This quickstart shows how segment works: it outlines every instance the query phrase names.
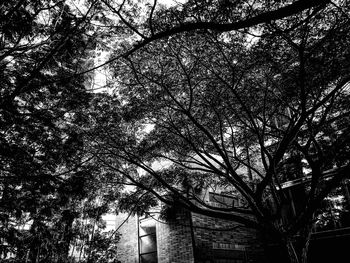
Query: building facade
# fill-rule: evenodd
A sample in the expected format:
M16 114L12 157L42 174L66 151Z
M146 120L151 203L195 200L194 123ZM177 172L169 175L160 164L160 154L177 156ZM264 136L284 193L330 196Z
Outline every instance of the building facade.
M119 230L121 237L118 248L118 253L117 258L123 263L223 263L248 263L261 262L261 257L263 254L263 249L257 232L244 226L227 221L181 210L177 212L174 219L167 222L158 218L157 213L150 214L146 217L129 216L126 214L119 214L117 217L117 224L122 225ZM234 202L235 200L229 196L210 193L207 196L207 201L213 204L221 205L225 202Z
M117 225L122 225L119 230L121 237L118 247L118 260L123 263L259 263L266 262L264 255L264 248L258 232L235 223L186 211L177 211L175 219L167 222L158 218L158 213L151 213L146 217L133 217L123 214L117 215ZM318 214L311 237L308 257L310 263L331 262L348 262L350 255L347 247L350 241L350 182L347 178L339 187L335 188L325 200ZM281 189L291 196L291 204L286 208L284 220L288 220L298 215L303 204L305 190L310 182L308 176L301 179L297 179L283 183ZM244 207L237 198L223 193L212 192L205 195L206 201L212 206L231 205ZM324 180L333 176L337 171L324 172Z

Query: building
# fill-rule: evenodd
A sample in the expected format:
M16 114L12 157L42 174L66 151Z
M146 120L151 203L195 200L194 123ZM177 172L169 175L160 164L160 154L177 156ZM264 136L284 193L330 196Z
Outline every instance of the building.
M253 230L231 222L184 211L177 211L175 220L166 222L158 217L157 211L142 217L132 216L121 214L116 217L117 225L122 225L119 230L121 237L118 247L117 257L120 262L125 263L243 263L265 262L264 257L263 245L259 237L259 233ZM330 262L348 262L343 260L349 257L347 246L350 241L350 206L349 183L346 179L341 186L337 188L326 198L312 233L309 252L309 259L311 263ZM292 203L286 208L284 221L297 215L303 199L302 194L308 186L311 177L305 177L285 182L280 188L292 197ZM207 192L204 197L206 202L212 206L234 205L244 207L240 200L233 196L218 192ZM324 175L324 180L333 176L336 171L326 171Z
M168 222L160 219L157 213L151 213L146 216L140 217L132 217L125 214L117 216L117 224L122 225L119 230L121 237L118 248L118 254L117 258L123 263L190 263L194 262L203 263L237 263L260 262L262 251L262 245L259 240L257 232L237 224L231 222L184 211L178 211L175 216L176 218ZM205 197L207 202L213 205L221 205L239 201L231 196L214 193L207 193Z

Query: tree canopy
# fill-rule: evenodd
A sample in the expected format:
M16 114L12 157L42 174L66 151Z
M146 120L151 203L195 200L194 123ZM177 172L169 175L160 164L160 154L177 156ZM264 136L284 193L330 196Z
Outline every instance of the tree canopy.
M132 1L86 0L79 6L73 1L41 1L11 0L0 4L0 38L1 95L0 112L1 212L1 256L6 259L11 253L18 261L43 262L63 262L68 259L69 245L86 241L91 245L84 260L94 261L109 244L96 244L104 238L95 229L110 203L118 199L118 209L142 213L160 201L168 208L181 207L195 213L228 220L260 231L277 243L284 245L292 263L305 257L309 234L322 202L349 172L349 37L349 4L347 0L333 1L265 1L190 0L168 6L157 1ZM293 201L283 190L285 182L302 177L310 181L304 192L304 202L297 216L284 221L285 207ZM203 192L207 188L224 189L244 200L245 207L214 207L202 200ZM87 87L98 77L96 70L106 66L109 79L105 85L114 88L113 94L90 94ZM295 256L292 238L298 233L303 237L305 245L303 255ZM110 52L110 57L97 64L97 53ZM93 225L78 227L85 219L93 220ZM337 168L328 179L323 179L326 171ZM31 226L27 231L20 230L25 225ZM89 235L80 230L89 228Z
M134 14L124 10L122 5L116 6L104 1L111 11L118 15L131 35L137 34L140 40L132 46L129 39L115 51L114 58L124 54L124 59L111 63L116 89L109 109L109 122L99 121L101 139L96 139L97 150L101 155L101 161L108 167L126 178L127 182L136 186L135 191L128 195L131 204L136 200L142 211L145 203L154 204L154 197L169 205L179 205L193 212L231 220L263 231L290 247L290 238L310 226L322 201L336 185L344 179L349 170L347 154L349 147L348 129L349 71L349 28L348 3L342 0L336 3L296 1L277 5L262 1L254 5L247 1L210 1L202 5L196 1L189 1L182 5L169 8L156 8L156 2L150 6L150 12L144 23L132 24L128 19ZM284 205L292 201L282 190L283 182L311 174L311 183L306 192L305 203L298 216L287 222L282 221ZM211 207L200 198L200 189L222 185L231 187L244 198L250 210L235 207L223 208ZM327 169L338 167L337 173L328 181L323 180L323 174ZM293 172L284 173L292 159Z
M86 144L83 139L83 133L76 127L81 127L85 123L84 114L91 98L86 86L90 76L75 73L86 69L91 62L89 55L94 52L95 40L87 33L90 27L90 21L95 12L92 3L85 13L78 13L64 1L19 1L1 1L0 6L1 11L0 18L0 134L0 257L3 262L66 262L74 239L78 239L80 235L87 235L86 230L75 225L77 219L90 218L100 222L101 215L107 211L106 202L93 204L97 194L102 195L103 191L88 192L95 187L100 188L98 176L102 170L91 162L91 157L85 152ZM89 209L102 210L98 213L89 213ZM79 239L84 242L90 241L85 237Z

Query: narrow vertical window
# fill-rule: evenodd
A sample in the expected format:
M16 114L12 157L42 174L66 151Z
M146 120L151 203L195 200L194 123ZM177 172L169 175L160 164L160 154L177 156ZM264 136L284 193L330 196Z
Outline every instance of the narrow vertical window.
M152 218L140 218L139 221L139 258L140 258L139 262L142 263L156 263L158 262L157 257L157 251L156 230L156 224L155 220Z

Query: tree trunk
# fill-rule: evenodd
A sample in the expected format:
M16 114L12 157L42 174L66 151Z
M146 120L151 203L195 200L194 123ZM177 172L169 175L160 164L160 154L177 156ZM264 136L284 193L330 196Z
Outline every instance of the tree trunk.
M41 229L38 226L40 223L38 219L34 218L33 221L33 223L30 229L31 237L31 241L29 245L29 262L34 263L39 262L40 253L41 241L40 237L41 231L40 233Z
M72 239L72 228L73 222L75 218L73 212L69 210L65 210L64 212L63 210L61 222L64 227L63 226L62 233L62 237L63 245L61 253L59 263L67 262L69 257L69 252L70 246Z
M304 247L302 248L301 263L307 263L308 261L308 252L310 239L310 235L309 237L306 241Z
M279 230L271 226L264 232L263 237L263 242L265 250L266 262L269 263L300 263L300 254L298 248L297 250L296 241L292 238L283 236Z
M278 244L274 243L275 244L268 244L265 250L267 261L269 263L300 263L297 250L296 251L295 244L291 241L285 241L287 242L282 242Z
M311 237L313 225L312 221L310 221L304 228L302 231L301 249L301 263L307 263L308 261L308 255L309 245Z
M311 235L311 225L307 225L300 233L300 238L296 239L291 237L289 238L277 238L271 239L271 237L265 240L265 248L267 260L268 263L308 263L308 252Z
M286 244L287 249L288 253L289 262L292 263L299 263L299 259L297 251L295 245L292 241L287 241Z

